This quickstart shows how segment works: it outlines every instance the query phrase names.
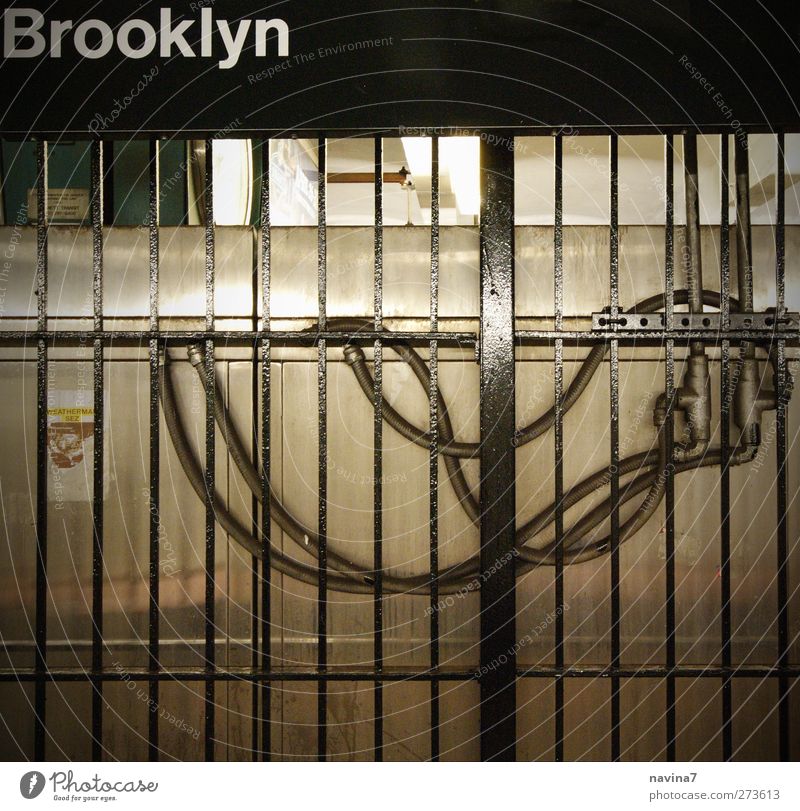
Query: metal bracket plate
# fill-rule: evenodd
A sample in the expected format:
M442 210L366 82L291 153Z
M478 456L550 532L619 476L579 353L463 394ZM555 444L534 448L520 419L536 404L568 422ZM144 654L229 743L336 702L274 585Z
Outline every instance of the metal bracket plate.
M607 311L592 314L592 331L611 333L621 330L648 333L666 331L666 316L664 312L649 313L624 312L613 320ZM729 320L729 332L774 333L794 332L800 329L800 315L796 312L788 312L778 319L774 311L751 313L731 313ZM696 313L674 312L674 331L679 332L707 332L712 335L722 332L722 317L720 312Z

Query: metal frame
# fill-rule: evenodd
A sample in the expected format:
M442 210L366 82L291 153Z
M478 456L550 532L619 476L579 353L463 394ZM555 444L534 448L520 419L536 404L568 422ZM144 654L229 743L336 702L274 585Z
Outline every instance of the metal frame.
M382 438L383 283L382 140L375 138L375 256L373 329L356 335L329 329L327 318L326 183L319 182L318 269L319 330L315 333L270 330L270 233L269 142L263 144L260 252L262 322L254 313L251 331L216 331L214 308L215 234L213 211L212 140L206 142L208 166L204 181L206 313L203 331L159 330L159 142L150 144L149 217L150 320L147 331L107 331L103 319L103 143L92 143L91 214L94 295L92 330L51 330L47 315L47 142L37 142L37 329L0 332L2 346L37 344L36 642L34 668L0 672L0 680L35 683L35 760L46 759L46 687L52 681L80 681L92 684L92 756L99 760L103 751L103 685L124 677L103 664L103 436L104 349L113 342L148 346L150 378L149 666L139 672L148 682L150 699L157 704L162 681L203 681L205 758L214 759L214 701L217 682L242 681L253 683L253 760L271 757L271 691L273 682L309 681L317 684L318 758L327 758L327 685L334 680L372 683L375 712L373 757L383 759L383 682L429 681L431 759L440 758L440 682L479 679L481 699L481 757L490 761L515 758L517 678L546 677L555 683L555 759L564 759L564 679L608 677L611 683L611 753L620 758L620 679L655 678L666 680L666 757L676 758L676 679L682 677L720 679L723 690L722 730L724 759L732 758L732 678L757 676L779 679L779 751L782 760L791 758L789 727L789 686L800 670L789 661L786 399L777 397L778 649L774 666L740 668L731 663L730 481L728 459L721 464L721 665L712 667L683 667L676 663L674 471L669 468L666 486L665 665L641 668L620 665L619 349L637 343L664 344L668 455L673 455L672 395L675 391L675 348L690 341L721 342L722 448L727 454L731 348L746 342L777 345L779 396L787 386L786 345L798 342L798 316L785 308L785 204L784 136L778 133L776 312L741 316L730 313L730 250L728 234L727 137L722 137L720 315L676 317L671 299L674 288L673 135L666 135L665 313L644 323L629 314L625 323L620 315L617 136L611 133L610 200L610 311L594 314L591 330L564 330L563 223L563 137L555 135L554 329L516 330L514 311L514 150L482 139L481 274L480 336L439 330L439 138L433 137L430 311L429 331L392 334L429 348L430 496L430 666L414 671L386 669L383 659ZM555 612L555 665L520 668L515 663L514 485L514 368L516 347L527 344L554 346L556 546L555 609L564 603L564 509L563 356L565 342L610 345L611 471L611 658L607 667L571 667L565 662L563 613ZM271 649L270 502L270 367L272 346L316 346L319 417L319 575L317 615L318 651L316 667L289 671L281 669ZM327 347L351 341L374 346L374 518L373 667L357 671L330 667L327 658ZM48 349L55 342L92 341L96 438L93 461L92 657L87 671L47 667L47 383ZM159 603L159 354L169 342L203 341L207 379L205 425L205 667L165 669L160 662ZM221 340L253 347L254 391L261 394L261 444L252 451L261 460L263 507L259 521L267 559L253 567L253 657L249 668L222 668L215 662L215 493L214 350ZM477 344L481 373L481 649L480 676L470 669L441 669L439 660L438 575L439 346ZM149 714L149 758L159 758L157 714ZM319 139L320 178L326 178L325 137Z
M513 440L515 430L514 277L514 152L504 146L493 146L481 141L481 181L480 253L481 257L480 370L480 563L482 575L480 594L481 671L490 668L480 679L481 715L481 757L485 760L515 760L516 718L515 665L514 649L516 641L515 614L515 460Z

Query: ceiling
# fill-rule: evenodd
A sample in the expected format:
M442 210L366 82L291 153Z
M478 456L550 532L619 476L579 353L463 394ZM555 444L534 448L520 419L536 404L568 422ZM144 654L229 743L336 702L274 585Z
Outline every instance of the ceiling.
M564 224L609 224L609 138L602 136L579 136L563 137ZM619 224L665 224L664 139L659 136L619 137ZM549 137L522 137L515 140L515 219L518 224L554 224L553 139ZM751 135L749 139L752 220L755 225L774 222L777 152L775 135ZM404 188L397 184L384 185L384 221L386 225L430 223L430 169L412 176L413 188ZM375 193L371 183L351 184L330 183L328 187L328 224L372 224ZM701 221L708 224L720 223L720 137L701 137L698 149ZM328 172L374 172L373 141L366 139L344 139L328 141ZM800 204L795 181L800 179L800 136L786 135L786 222L800 224ZM441 170L440 216L442 224L473 224L473 218L458 214L450 169L444 166ZM384 139L384 173L412 166L401 139ZM681 138L677 136L674 205L676 223L685 222ZM728 216L735 221L733 173L733 144L731 138L729 175L731 208Z

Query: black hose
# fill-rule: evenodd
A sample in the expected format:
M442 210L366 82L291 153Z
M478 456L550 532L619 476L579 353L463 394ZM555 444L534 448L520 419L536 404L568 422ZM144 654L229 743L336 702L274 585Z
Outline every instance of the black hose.
M214 416L233 460L250 490L256 497L259 503L263 505L263 495L261 477L251 461L248 453L238 432L233 425L224 403L224 396L217 380L214 402ZM317 534L310 528L303 525L287 511L281 501L274 493L270 481L270 510L278 525L302 548L311 547L310 551L317 557L319 553L319 540ZM342 571L367 575L356 563L338 554L332 550L327 550L328 561L332 568ZM196 345L190 345L188 349L190 360L199 377L204 389L208 387L202 352Z
M566 511L597 490L607 485L611 482L612 475L608 467L603 467L571 488L564 496L562 503L562 509ZM549 525L555 521L556 513L556 506L554 502L547 509L542 511L517 530L517 543L522 559L528 559L532 562L537 562L536 557L527 558L528 549L524 546ZM646 470L657 463L657 451L647 451L630 456L620 461L618 468L621 477L632 472ZM626 493L631 489L632 483L626 486Z
M464 509L473 521L477 522L478 506L468 487L458 459L477 457L478 444L455 442L445 402L439 394L440 450L444 455L449 477ZM205 481L202 471L193 454L175 404L170 377L166 372L167 354L161 370L163 404L166 422L181 464L198 496L205 499ZM221 391L217 388L215 400L215 416L234 460L250 489L261 500L261 479L225 409ZM663 496L663 476L648 472L631 481L619 503L623 503L649 487L650 493L641 507L621 528L620 543L632 536L650 516ZM329 574L329 584L333 589L359 593L373 593L374 573L339 554L327 546L327 557L334 571ZM516 547L521 556L520 573L538 565L555 563L553 548L532 549L524 545L554 520L556 505L552 504L517 531ZM564 535L568 545L577 547L571 551L565 549L564 562L579 562L605 553L609 540L579 542L577 537L604 521L611 509L607 500ZM316 534L295 519L272 492L270 503L273 518L292 540L315 557L319 557L319 540ZM478 558L474 556L440 573L439 592L446 594L468 587L478 572ZM577 401L602 360L606 348L600 344L589 353L565 397L565 412ZM249 552L259 558L265 557L263 545L221 506L216 513L221 526ZM318 569L289 557L281 550L271 547L271 559L276 568L290 576L312 584L317 584ZM566 510L611 480L608 470L603 468L585 479L565 494L563 505ZM347 345L344 351L365 395L372 399L375 386L363 353L357 346ZM389 593L429 593L430 576L397 577L384 574L384 588ZM429 448L431 436L405 420L385 401L384 416L393 427L416 444ZM414 349L401 341L392 341L389 333L386 341L411 367L426 391L431 381L427 367ZM660 440L657 462L652 451L633 455L620 461L620 475L657 465L660 471L664 469L663 444ZM525 444L546 431L553 423L552 410L518 433L518 444ZM367 319L331 319L329 323L342 331L357 331L373 326ZM631 311L652 313L664 305L664 295L657 295L641 302ZM720 461L718 450L699 460L677 466L677 472ZM190 357L205 387L206 383L202 355L196 347L190 347ZM704 304L719 306L720 295L712 291L703 291ZM681 304L688 300L687 290L675 291L675 302ZM735 310L739 303L731 298L731 308Z
M574 535L578 534L578 524L565 534L563 543L570 548L564 555L564 563L583 562L597 557L608 551L611 539L607 537L600 540L586 538L578 543ZM665 468L656 473L641 476L629 483L619 501L620 506L646 489L652 488L642 506L646 505L651 498L653 485L660 479L661 483L656 494L657 500L651 501L652 509L648 510L646 521L663 498L667 472ZM705 467L716 466L722 462L722 453L720 448L708 450L698 458L675 464L673 472L677 474ZM555 565L555 543L541 550L526 550L533 553L518 567L518 571L523 573L536 565ZM588 533L609 516L614 502L609 498L597 506L580 522L582 531ZM728 466L737 466L752 460L757 449L754 445L733 450L728 456ZM644 521L632 532L626 532L626 525L620 528L620 544L644 525Z
M468 443L455 442L452 427L441 391L438 397L438 416L440 448L447 448L456 452L444 454L446 470L459 502L472 522L477 523L479 515L479 507L469 488L457 457L470 459L473 455L472 449L468 454L462 453L462 448L473 447ZM363 392L371 400L374 389L374 380L367 366L365 356L360 347L349 345L345 349L345 356ZM429 391L430 381L429 372L424 362L412 348L405 345L390 344L409 365L425 391ZM390 404L384 401L382 405L383 415L387 422L401 434L408 437L419 430L400 416ZM413 440L417 445L430 449L430 435L420 431L421 436L427 438L426 442Z
M181 418L176 406L165 354L165 362L161 364L159 371L161 402L169 434L180 463L197 497L204 501L206 497L205 477L193 453ZM261 542L254 538L223 506L215 510L215 516L226 533L232 536L244 549L257 558L263 559L265 550ZM291 558L273 545L270 549L270 559L276 569L296 579L316 585L318 573L316 569ZM214 493L214 504L223 504L222 497ZM329 578L330 583L338 582L339 575L331 574ZM364 583L363 593L371 593L370 584ZM351 582L347 580L347 591L351 590Z
M563 410L564 415L571 409L583 393L604 358L607 348L606 344L596 344L589 352L564 395ZM431 435L403 417L384 399L383 408L385 419L397 432L410 441L426 449L431 445ZM374 391L374 380L367 366L363 351L352 345L346 348L346 358L366 396L371 399ZM555 424L555 408L553 407L532 422L516 432L515 446L522 446L544 434ZM480 450L479 443L447 440L441 435L440 452L446 457L477 458ZM665 294L656 294L637 303L628 312L654 313L665 306ZM412 348L398 342L388 344L406 359L404 353L408 355L410 365L417 361L427 370L419 355ZM341 330L357 324L357 329L369 328L372 324L367 320L329 319L329 324L336 324ZM717 291L702 290L704 305L720 308L721 296ZM674 303L679 306L689 302L689 291L685 289L674 290ZM730 298L730 307L733 312L738 311L738 299ZM451 425L447 417L447 426ZM443 401L440 393L439 402Z
M205 478L193 452L180 414L176 407L167 354L160 368L160 388L165 420L177 457L198 498L205 500ZM337 561L343 570L329 572L328 583L332 589L346 592L368 594L373 593L374 571L362 568L338 555L327 546L328 559ZM302 526L285 508L275 494L271 492L270 507L277 524L300 546L317 558L319 551L319 540L315 533ZM438 583L440 593L447 594L472 588L479 570L478 557L474 556L441 572ZM215 516L224 531L251 554L260 559L266 557L263 543L255 538L222 506L215 508ZM269 552L272 565L279 571L295 579L314 585L318 583L318 570L291 557L271 543ZM260 492L261 481L255 481L249 468L255 471L244 452L241 440L223 408L215 410L215 418L234 449L233 458L249 485L259 485L255 489ZM423 594L429 592L430 580L428 574L408 577L399 577L383 574L384 590L388 593ZM640 462L643 453L621 461L621 470ZM223 499L215 493L215 504L223 505ZM221 402L222 394L217 388L216 399ZM602 471L589 478L598 481ZM195 364L198 371L203 369L202 364ZM201 373L201 380L206 381L205 375Z
M666 444L661 430L659 433L658 474L640 477L630 484L627 493L619 500L620 504L630 499L637 493L649 486L648 494L635 513L628 518L619 529L619 540L620 544L637 533L654 513L662 499L667 478L666 473ZM581 532L589 532L606 518L612 506L607 502L596 507L574 527L566 532L563 539L563 563L568 564L582 562L595 558L608 550L611 542L611 536L596 540L589 538L579 542L576 531L580 526ZM531 550L533 561L529 558L519 567L523 573L536 565L554 565L556 561L556 545L554 543L544 550Z
M204 501L206 497L205 478L193 452L180 414L176 406L169 368L167 353L159 370L161 401L167 427L180 464L197 496ZM360 567L336 554L339 564L348 568L343 571L331 571L328 575L328 583L333 590L372 595L375 571ZM214 493L215 517L225 532L258 560L266 557L264 545L257 539L223 506L224 502L220 495ZM285 509L276 496L272 495L270 500L271 514L282 529L303 548L316 557L319 549L319 541L315 533L302 534L306 530ZM318 569L289 556L270 542L270 560L277 570L295 579L314 585L318 584ZM389 593L418 594L426 593L430 585L430 575L397 577L383 573L384 590ZM452 568L443 570L440 582L440 592L446 594L455 592L467 586L469 581L463 578ZM328 560L335 554L328 550ZM232 430L227 433L232 437L236 430Z

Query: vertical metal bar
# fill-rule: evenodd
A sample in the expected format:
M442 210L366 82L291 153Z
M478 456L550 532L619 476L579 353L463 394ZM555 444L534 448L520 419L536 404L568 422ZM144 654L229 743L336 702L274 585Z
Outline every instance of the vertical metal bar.
M785 134L781 131L777 136L777 146L776 233L776 314L779 318L784 316L785 312L785 168Z
M704 311L702 293L703 287L700 221L700 209L697 134L687 134L683 136L685 180L686 228L686 241L689 249L688 255L687 281L690 312L697 313ZM692 354L705 354L704 344L695 342L692 345Z
M666 342L665 369L665 391L667 406L666 422L664 427L666 454L668 462L665 489L666 516L665 531L665 623L666 663L670 672L676 665L675 574L675 515L674 469L671 463L674 455L674 403L675 389L674 338L670 337ZM665 324L670 335L674 327L674 137L670 134L665 139ZM666 681L666 759L671 762L676 761L676 681L671 672Z
M383 573L382 546L383 538L382 515L382 479L383 475L382 452L383 405L382 398L382 341L376 338L374 345L374 496L374 663L376 674L374 690L374 743L375 761L383 759L383 707L382 684L379 677L383 667ZM376 137L374 158L375 184L374 191L375 223L374 246L374 322L376 331L382 330L383 308L383 183L382 168L383 164L382 139Z
M730 648L731 623L730 606L730 429L729 421L731 402L730 367L730 339L723 338L721 348L721 470L720 493L721 524L720 528L721 638L721 662L724 668L730 666L731 659ZM720 251L721 261L721 315L722 331L725 336L730 328L730 262L728 168L729 151L728 136L722 134L720 151L721 175ZM732 754L731 703L732 684L728 674L722 680L722 724L723 760L730 760Z
M734 144L737 280L740 312L753 312L753 261L751 231L749 159L748 134L736 133ZM723 760L728 761L733 759L733 736L732 723L733 711L731 666L732 662L731 582L730 505L730 487L726 452L726 469L723 476L722 499L722 509L726 522L722 536L721 563L721 622L722 666L727 668L722 687L722 736ZM724 377L724 385L728 396L734 394L741 378L749 365L755 363L755 346L752 342L742 341L739 346L736 386L731 388L726 370ZM740 444L748 443L753 444L759 441L758 426L739 426L741 430ZM740 423L742 415L737 412L737 403L734 403L734 422Z
M429 476L430 594L430 666L432 671L437 671L440 663L439 638L439 591L438 587L439 565L438 532L438 475L439 437L438 414L439 408L438 385L438 341L432 340L429 347L430 358L429 407L430 437ZM430 285L430 331L438 332L439 304L439 260L440 238L439 183L439 136L432 136L431 143L431 260ZM430 682L431 700L431 761L438 761L440 756L440 682L434 677Z
M611 666L614 671L620 667L620 620L619 507L619 340L612 338L610 344L610 415L611 491L611 540L610 547L611 569ZM618 137L611 134L610 141L610 297L611 319L616 320L619 316L619 242L618 219ZM611 760L618 761L620 756L620 685L618 673L614 672L611 679Z
M689 312L696 313L703 313L703 275L701 241L700 206L698 156L698 134L686 132L683 136L683 153L686 224L685 229L686 245L688 249L684 256L684 261L687 281ZM691 341L689 345L690 357L686 374L692 374L692 370L707 370L706 348L702 341ZM689 426L692 438L701 441L694 435L700 428L703 420L690 418L687 411L687 421L695 424ZM707 413L710 419L710 406Z
M267 138L262 144L261 241L262 283L262 377L261 463L262 469L262 501L261 526L264 557L261 563L261 616L260 621L262 668L266 673L271 670L271 497L270 486L271 464L271 345L268 335L270 328L271 239L270 220L270 143ZM271 760L271 680L265 679L261 685L261 744L262 760Z
M159 141L153 138L150 142L149 187L149 324L152 337L149 342L150 390L150 403L149 420L150 424L149 545L149 670L153 675L160 669L159 594L160 550L159 546L160 526L160 423L159 342L156 334L159 329L159 191L160 186L159 163ZM159 680L153 676L149 681L148 759L157 762L159 753L158 730Z
M215 514L214 507L215 485L215 425L214 416L216 385L213 338L205 341L206 406L205 433L205 640L205 669L208 676L205 683L204 722L205 728L204 746L206 761L214 761L215 713L215 680L211 677L215 670L216 637L215 616ZM205 224L205 244L206 332L214 331L215 231L213 209L213 141L209 138L206 142L205 155L204 218Z
M564 592L564 557L563 553L564 511L563 499L564 495L563 474L564 451L563 428L563 338L555 340L554 380L555 508L555 664L558 674L555 681L554 757L557 762L562 762L564 757L564 680L562 676L564 665L564 621L563 614ZM555 329L560 332L563 328L563 147L562 135L555 137L554 174L554 296Z
M482 582L480 592L481 672L481 759L486 760L514 760L516 732L515 625L515 458L513 440L515 427L514 264L514 149L481 140L481 202L480 225L481 276L480 350L480 557Z
M737 278L741 312L753 312L753 284L751 222L749 188L749 148L746 134L744 138L736 137L734 151L736 184L737 252Z
M729 140L727 135L722 134L720 144L721 190L720 234L720 268L721 328L724 334L730 330L730 234L729 211ZM724 444L722 448L724 459L728 449ZM723 404L727 409L730 404L723 399Z
M374 289L373 293L374 327L377 332L383 329L383 193L383 177L382 173L383 161L383 146L381 138L375 138L374 143L374 217L375 221L374 234Z
M94 438L92 511L93 517L92 594L92 760L99 761L102 755L102 723L103 683L100 674L103 664L103 448L104 441L103 376L103 341L97 336L93 342ZM93 327L96 335L103 330L103 142L95 139L91 144L91 210L93 289Z
M260 624L261 620L260 607L260 559L254 556L251 561L251 596L250 627L251 667L253 671L258 671L260 663ZM260 444L259 434L260 416L259 398L261 382L259 363L261 352L260 341L254 340L251 374L252 421L251 450L252 463L255 470L259 470ZM257 226L253 234L252 276L251 283L252 307L252 332L259 333L259 317L261 290L260 284L259 230ZM257 762L261 754L259 739L261 733L259 704L260 698L260 684L258 679L253 679L251 685L251 748L250 755L252 762ZM258 538L260 531L260 501L257 493L251 493L251 531L254 538Z
M751 234L749 151L748 134L737 133L734 140L737 279L740 312L753 312L753 260ZM721 566L721 598L722 666L727 668L722 687L722 736L723 760L728 761L733 759L733 731L732 727L733 709L731 666L732 662L731 580L730 507L730 492L729 477L726 470L722 492L722 511L727 517L725 529L722 535ZM734 395L740 379L744 376L748 365L755 363L755 345L748 341L742 341L739 346L736 386L731 387L726 377L725 385L728 395ZM758 426L745 427L739 424L740 432L740 444L759 442ZM734 422L740 424L742 416L734 402Z
M785 340L779 339L777 343L776 415L777 513L777 580L778 652L777 661L779 668L787 668L789 664L788 567L787 504L787 476L786 467L787 445L786 427L787 411L787 378ZM783 318L785 314L785 177L784 132L777 135L777 185L776 238L776 318ZM783 672L779 677L779 760L790 761L790 726L789 679Z
M48 350L46 341L40 338L37 343L37 484L36 529L37 546L36 569L36 638L35 667L36 673L35 702L34 759L42 762L45 758L46 720L47 618L47 524L48 437L47 415L48 399ZM36 141L37 180L36 185L37 209L37 327L40 332L47 330L48 288L48 221L47 202L48 142Z
M327 670L327 445L327 341L322 337L318 343L318 406L319 414L318 437L319 469L318 492L318 506L319 566L317 631L318 641L318 668L322 674ZM320 333L327 329L327 296L326 149L326 138L320 138L318 144L318 324ZM318 760L326 761L327 745L327 681L321 678L318 683L317 720L318 744Z

